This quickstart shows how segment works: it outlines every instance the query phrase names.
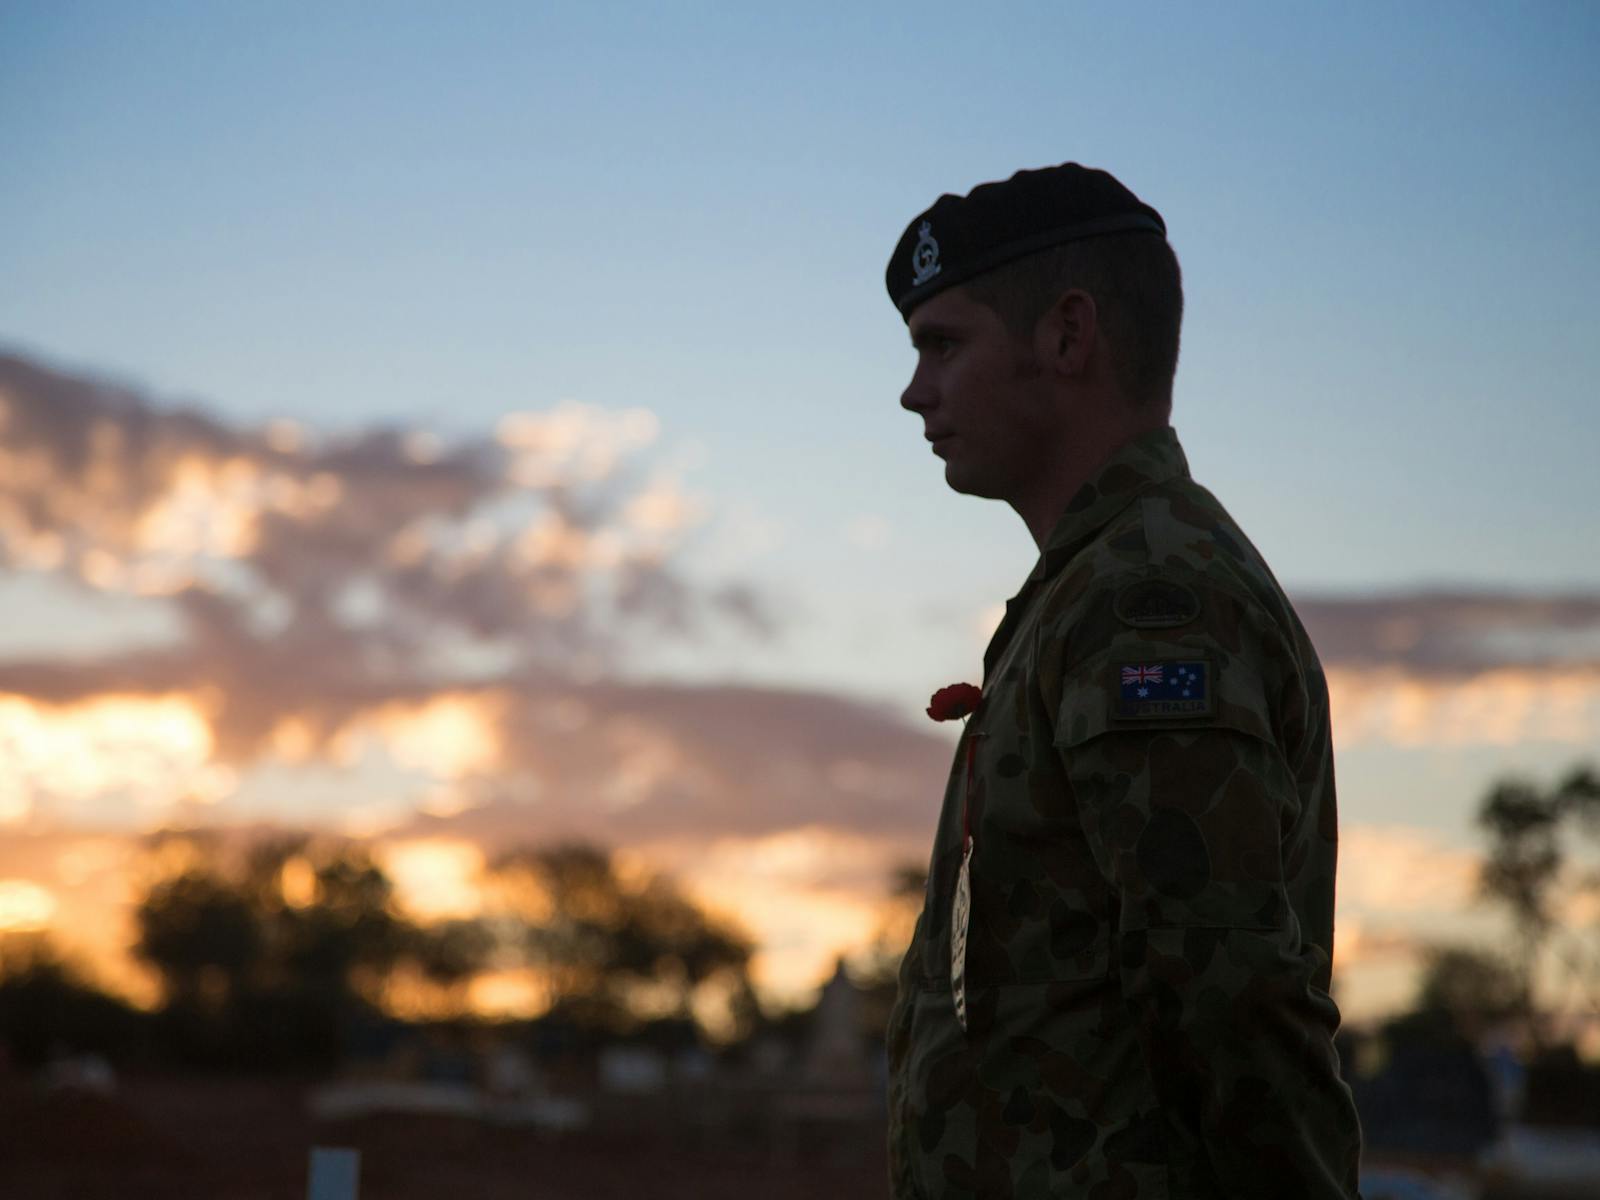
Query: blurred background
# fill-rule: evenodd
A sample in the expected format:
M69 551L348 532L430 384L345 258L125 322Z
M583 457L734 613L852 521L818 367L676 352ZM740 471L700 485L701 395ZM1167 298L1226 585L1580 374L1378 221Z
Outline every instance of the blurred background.
M23 1195L302 1195L311 1145L359 1146L371 1195L524 1194L535 1169L550 1196L733 1194L759 1172L775 1195L884 1195L882 1036L957 733L923 713L936 687L981 679L983 647L1037 555L1010 508L954 494L900 396L914 359L882 272L904 224L941 194L1067 159L1108 169L1164 215L1185 276L1186 318L1173 417L1194 471L1248 530L1294 599L1330 675L1342 818L1335 971L1343 1059L1368 1133L1368 1194L1539 1195L1595 1185L1600 1085L1600 422L1596 422L1600 12L1591 3L1348 5L947 5L104 3L12 0L0 6L0 710L0 1178Z

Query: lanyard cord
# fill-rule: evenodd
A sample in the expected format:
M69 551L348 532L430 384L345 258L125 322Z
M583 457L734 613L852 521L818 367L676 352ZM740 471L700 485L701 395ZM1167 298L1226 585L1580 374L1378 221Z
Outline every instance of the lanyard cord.
M963 802L963 853L971 839L970 800L973 764L977 733L972 733L968 735L967 748L967 761L966 778Z

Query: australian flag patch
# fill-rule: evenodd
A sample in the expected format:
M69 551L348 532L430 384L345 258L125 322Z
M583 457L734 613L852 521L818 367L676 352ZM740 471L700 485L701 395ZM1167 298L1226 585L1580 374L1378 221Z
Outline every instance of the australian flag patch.
M1208 660L1192 660L1145 660L1115 663L1117 699L1114 716L1124 719L1141 719L1202 716L1213 712L1212 674Z

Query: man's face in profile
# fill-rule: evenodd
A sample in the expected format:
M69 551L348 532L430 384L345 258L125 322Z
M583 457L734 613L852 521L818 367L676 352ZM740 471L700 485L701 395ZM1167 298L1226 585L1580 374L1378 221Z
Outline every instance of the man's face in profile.
M944 459L946 483L956 492L1005 501L1026 491L1028 482L1050 466L1057 440L1051 397L1029 347L1013 338L996 312L970 299L960 287L951 287L930 298L912 311L908 328L918 358L914 373L900 400L903 407L922 417L925 435L933 439L933 452Z

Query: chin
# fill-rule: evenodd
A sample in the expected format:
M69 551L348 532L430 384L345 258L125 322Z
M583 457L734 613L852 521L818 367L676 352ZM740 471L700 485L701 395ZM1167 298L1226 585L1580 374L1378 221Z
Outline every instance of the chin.
M950 465L946 467L946 481L951 490L957 493L985 499L1000 499L998 490L979 479L974 479Z

